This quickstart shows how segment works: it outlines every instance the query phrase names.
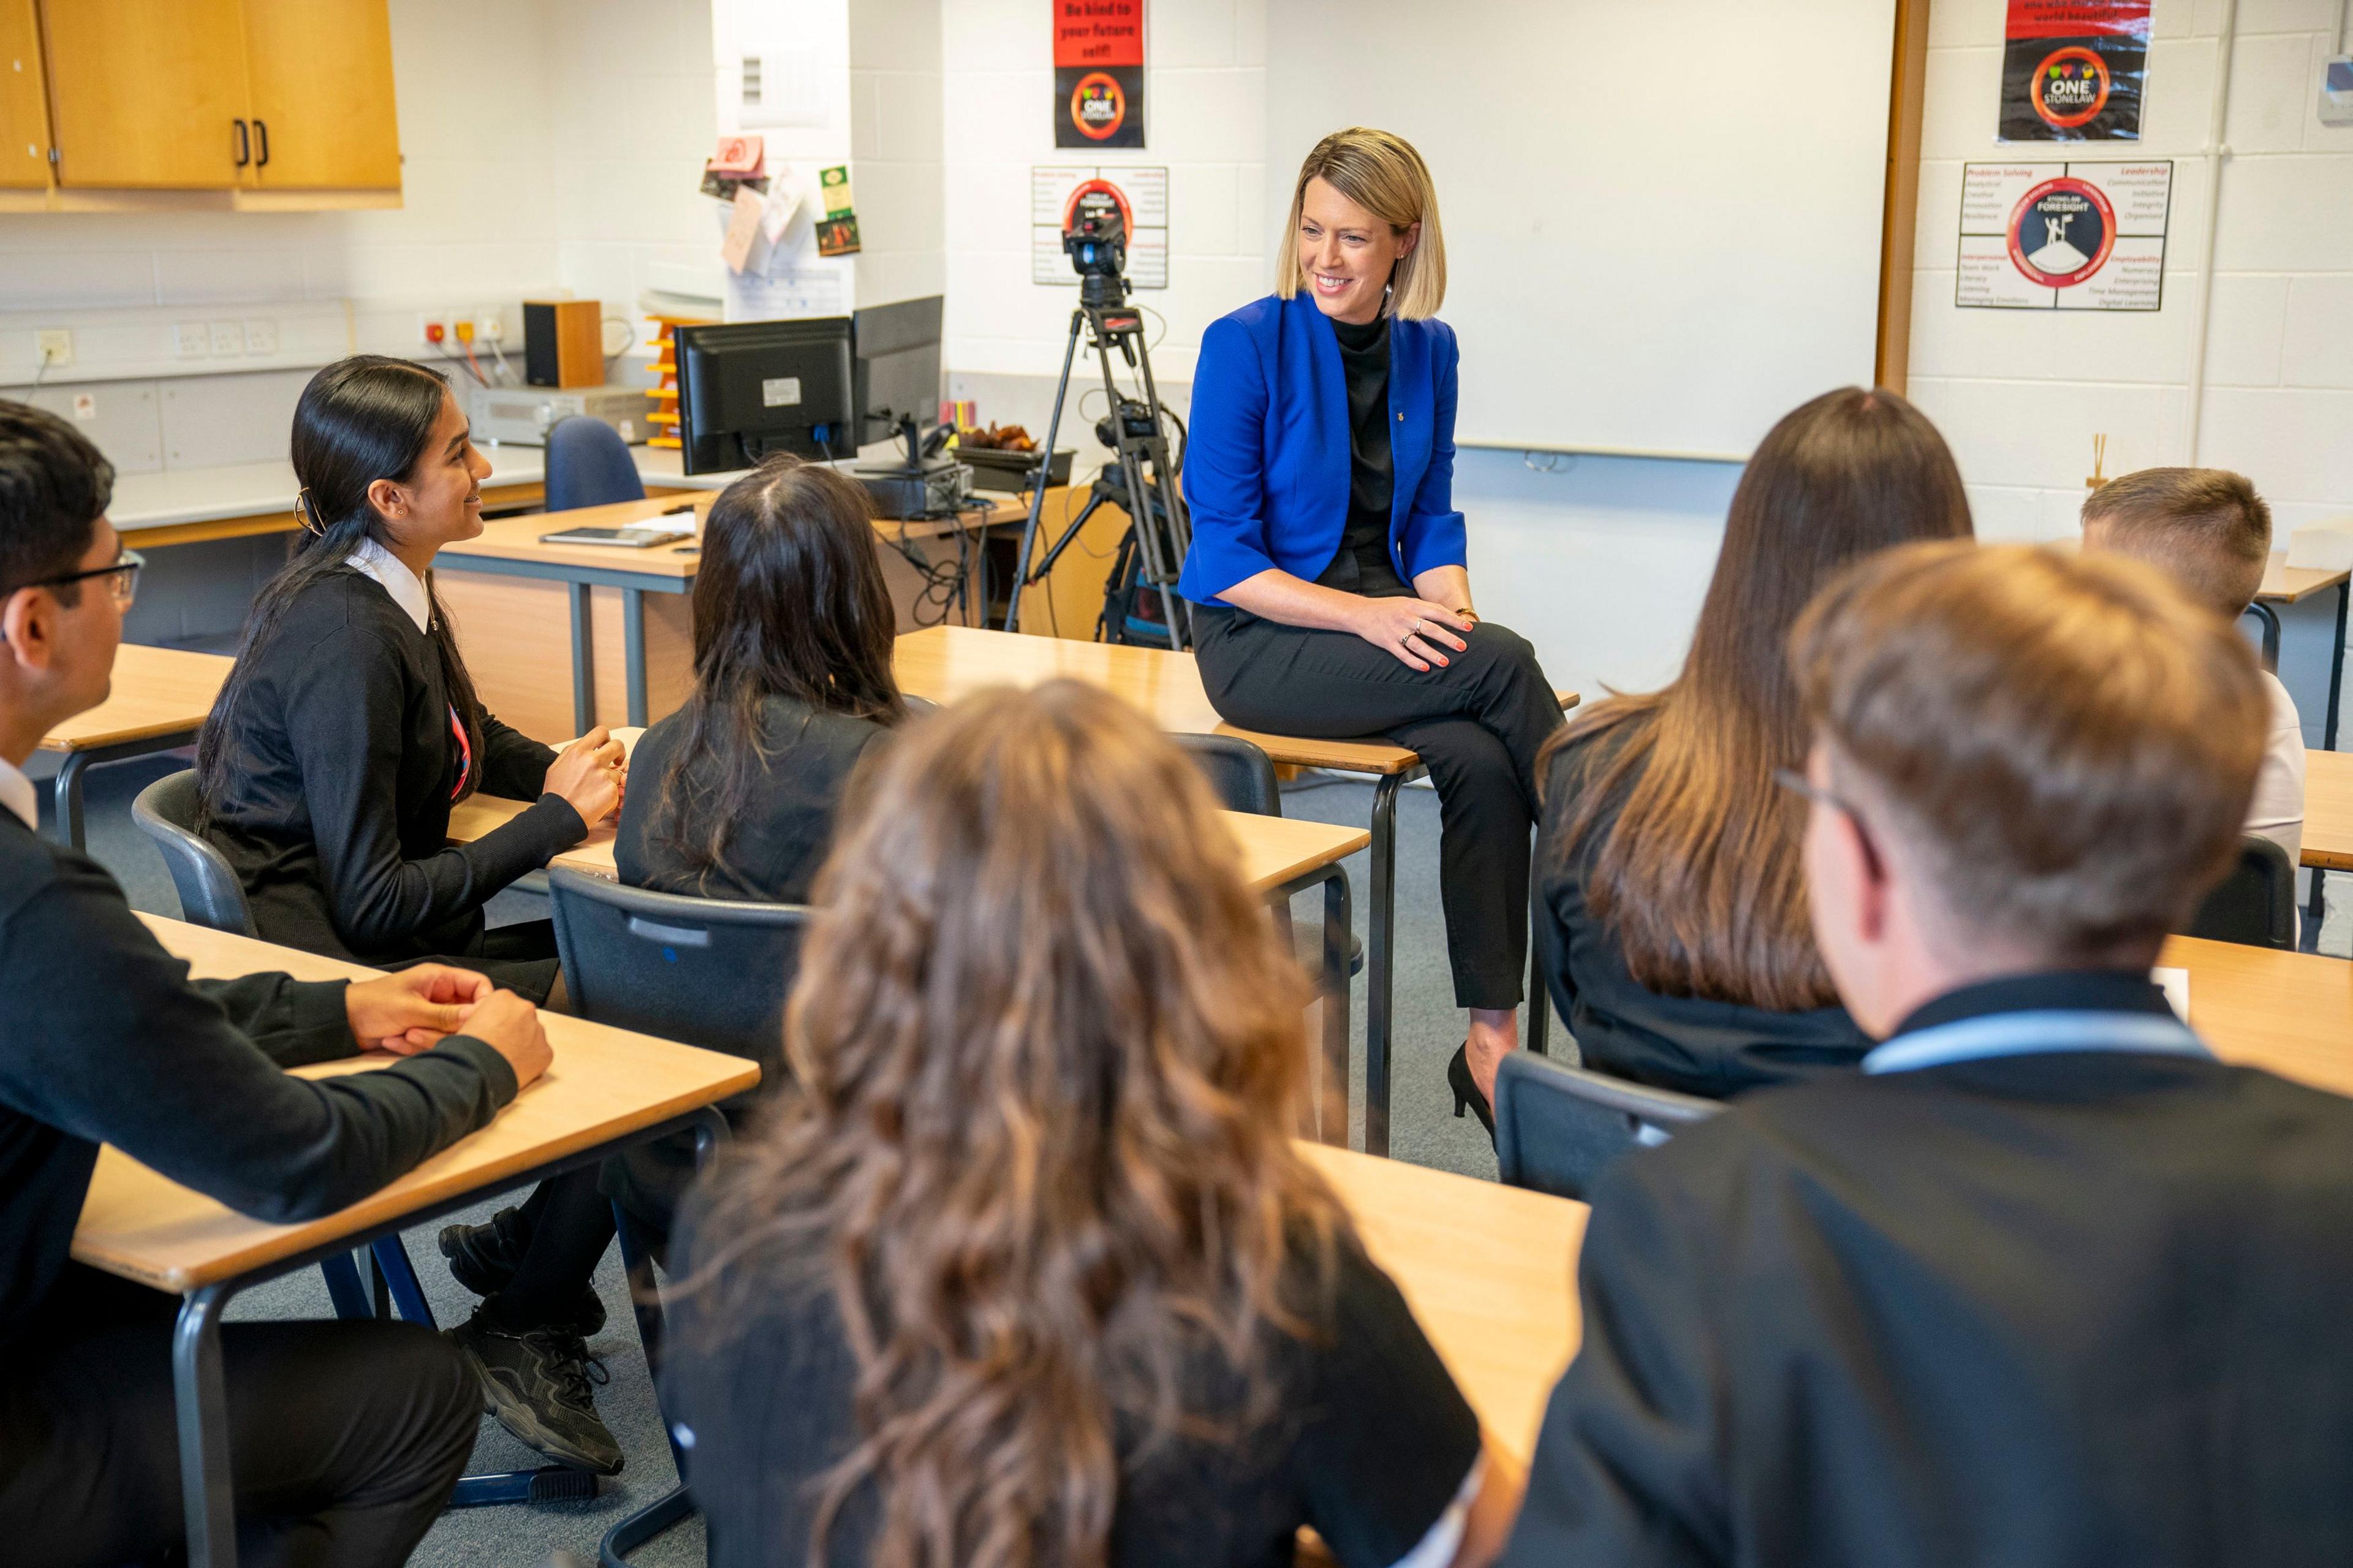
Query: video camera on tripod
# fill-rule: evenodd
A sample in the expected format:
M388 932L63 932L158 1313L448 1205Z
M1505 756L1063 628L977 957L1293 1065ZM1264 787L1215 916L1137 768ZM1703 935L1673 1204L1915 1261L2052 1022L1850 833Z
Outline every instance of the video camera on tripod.
M1041 452L1052 453L1082 331L1098 355L1111 411L1096 423L1096 435L1116 458L1096 475L1086 504L1032 571L1030 564L1045 493L1042 471L1034 482L1004 629L1018 631L1022 589L1041 581L1097 510L1106 504L1118 506L1131 520L1118 547L1096 628L1097 639L1180 648L1190 643L1187 610L1174 586L1190 541L1189 521L1176 484L1182 455L1171 460L1140 311L1125 303L1130 288L1124 274L1128 216L1118 193L1099 182L1081 186L1066 209L1062 245L1081 279L1081 293ZM1111 354L1113 347L1140 378L1141 398L1124 394L1114 381Z

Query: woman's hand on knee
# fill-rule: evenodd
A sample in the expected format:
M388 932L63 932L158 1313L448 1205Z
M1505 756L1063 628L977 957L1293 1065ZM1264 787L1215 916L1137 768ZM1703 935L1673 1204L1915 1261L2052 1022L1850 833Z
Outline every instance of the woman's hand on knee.
M1450 662L1450 653L1463 651L1470 626L1451 609L1415 597L1363 598L1353 629L1362 639L1386 649L1415 670L1428 671L1433 664L1443 667Z

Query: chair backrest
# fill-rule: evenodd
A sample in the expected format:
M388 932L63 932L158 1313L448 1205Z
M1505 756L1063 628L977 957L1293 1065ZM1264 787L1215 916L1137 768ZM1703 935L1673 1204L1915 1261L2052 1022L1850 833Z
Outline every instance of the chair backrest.
M645 490L626 442L614 428L598 420L575 415L559 421L548 431L545 459L545 510L552 512L645 499Z
M2283 848L2270 838L2251 835L2243 837L2236 861L2222 879L2207 896L2186 928L2186 935L2284 950L2294 949L2296 940L2295 869Z
M144 788L132 802L133 821L159 847L180 900L185 920L220 931L253 937L258 935L239 879L219 851L195 831L198 810L197 775L194 770L184 770L163 777Z
M1608 1163L1635 1147L1663 1142L1674 1129L1711 1117L1724 1108L1719 1102L1558 1064L1525 1051L1506 1057L1497 1075L1494 1110L1501 1179L1507 1184L1583 1201Z
M558 868L548 870L553 921L566 987L579 1015L595 1021L744 1057L761 1064L764 1089L777 1080L783 1070L781 1015L797 970L800 945L811 910L806 906L712 900L650 891Z
M1226 809L1241 813L1275 816L1282 816L1279 786L1272 763L1264 751L1253 742L1233 735L1176 733L1168 737L1193 759Z

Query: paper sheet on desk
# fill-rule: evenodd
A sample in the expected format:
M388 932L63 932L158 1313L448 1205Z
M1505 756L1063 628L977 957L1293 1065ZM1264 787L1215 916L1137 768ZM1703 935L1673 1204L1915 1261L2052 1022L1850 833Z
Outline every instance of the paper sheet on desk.
M2151 979L2161 987L2171 1008L2184 1024L2189 1023L2189 973L2187 969L2175 967L2154 967L2151 972Z

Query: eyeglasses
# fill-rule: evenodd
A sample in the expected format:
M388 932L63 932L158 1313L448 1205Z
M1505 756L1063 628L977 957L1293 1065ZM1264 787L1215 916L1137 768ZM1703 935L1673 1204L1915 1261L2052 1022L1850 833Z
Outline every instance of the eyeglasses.
M1864 859L1866 874L1875 882L1884 880L1883 860L1869 826L1858 809L1835 793L1814 784L1801 773L1788 768L1776 768L1772 775L1775 783L1814 804L1839 813L1847 818L1854 829Z
M144 557L137 552L126 550L115 563L103 567L21 584L26 587L58 587L97 578L110 578L108 585L118 606L127 608L134 603L139 575L145 563Z

